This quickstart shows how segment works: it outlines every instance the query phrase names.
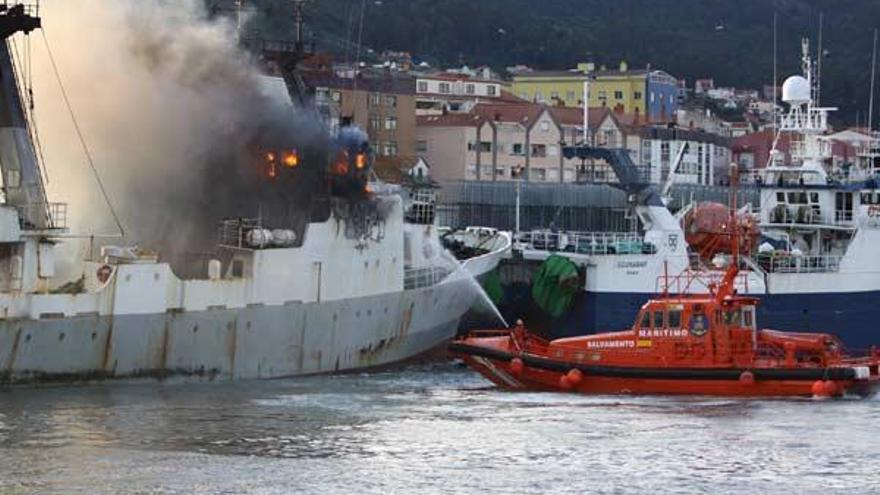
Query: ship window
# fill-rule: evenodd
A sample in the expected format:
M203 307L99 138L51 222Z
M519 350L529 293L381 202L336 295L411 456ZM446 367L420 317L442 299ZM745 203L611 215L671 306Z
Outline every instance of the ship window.
M724 321L725 325L732 326L740 326L742 318L741 317L741 311L738 307L737 309L725 311L724 316Z
M785 193L781 192L777 192L777 202L780 203L785 203Z
M807 204L807 193L805 192L801 192L798 197L799 199L799 203L802 204Z
M753 328L753 315L751 311L747 311L743 312L743 326L751 328L752 326Z
M814 192L810 194L811 198L812 199L810 199L812 203L819 203L819 197L818 193Z
M671 328L680 328L681 324L682 310L670 310L668 313L668 326Z
M642 315L641 324L640 323L640 328L650 328L651 320L651 313L648 311L644 311Z
M655 329L664 327L664 311L655 311L653 314L653 321L654 325L653 326Z

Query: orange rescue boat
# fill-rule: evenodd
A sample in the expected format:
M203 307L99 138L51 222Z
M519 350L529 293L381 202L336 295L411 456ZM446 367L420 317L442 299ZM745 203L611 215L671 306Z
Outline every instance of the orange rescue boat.
M847 352L839 339L829 334L784 332L758 329L755 318L758 299L736 295L735 283L739 272L739 241L749 227L737 221L736 213L732 207L725 232L732 240L731 260L720 280L702 282L710 289L703 294L670 294L668 288L673 286L667 276L663 295L644 304L629 330L548 341L527 331L520 321L513 330L475 332L451 344L451 351L474 369L502 388L522 390L570 391L588 394L680 394L765 397L800 396L838 397L844 395L871 396L880 382L880 352L873 348L859 356ZM688 287L705 273L686 271L674 281ZM737 204L732 190L731 205Z

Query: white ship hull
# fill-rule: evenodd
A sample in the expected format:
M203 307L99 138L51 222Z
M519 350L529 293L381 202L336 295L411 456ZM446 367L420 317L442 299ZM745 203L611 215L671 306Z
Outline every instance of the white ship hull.
M473 293L466 288L467 281L459 278L430 287L359 298L318 303L289 303L284 305L138 315L84 316L0 321L0 382L12 383L75 381L114 378L141 378L194 377L198 379L244 379L281 377L353 370L389 364L415 356L441 345L454 336L460 318L472 303Z

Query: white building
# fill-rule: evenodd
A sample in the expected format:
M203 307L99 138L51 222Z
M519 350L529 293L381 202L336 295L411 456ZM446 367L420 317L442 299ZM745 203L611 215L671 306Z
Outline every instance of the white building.
M447 112L469 112L477 103L489 103L500 101L502 94L502 82L492 80L476 79L464 74L440 73L416 77L416 115L441 115Z
M649 167L650 180L654 183L661 183L665 181L676 158L682 147L688 146L677 169L677 182L707 185L716 184L716 172L729 166L731 159L730 141L720 136L703 132L674 128L663 128L649 127L640 129L641 151L638 162L643 166Z

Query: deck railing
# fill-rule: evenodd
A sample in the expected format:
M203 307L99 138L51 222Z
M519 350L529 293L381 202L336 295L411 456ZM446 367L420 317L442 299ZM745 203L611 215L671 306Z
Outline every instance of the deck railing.
M520 233L517 240L535 250L540 250L565 252L594 255L617 254L656 254L656 248L653 244L645 242L640 235L633 233L601 232L559 232L534 231Z
M774 254L767 257L763 257L759 256L757 260L759 266L769 273L818 273L835 272L839 271L842 256L838 255L796 255L788 254L780 255Z

